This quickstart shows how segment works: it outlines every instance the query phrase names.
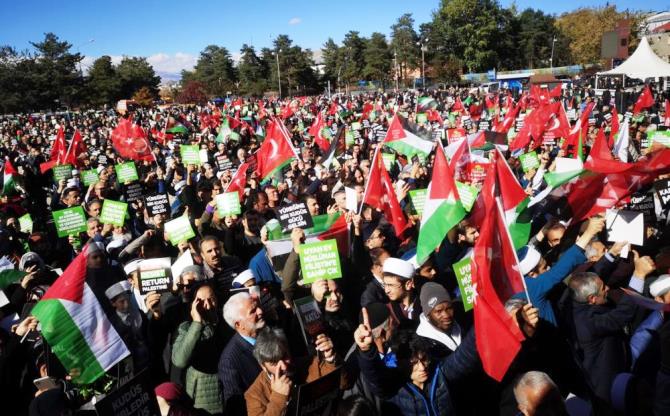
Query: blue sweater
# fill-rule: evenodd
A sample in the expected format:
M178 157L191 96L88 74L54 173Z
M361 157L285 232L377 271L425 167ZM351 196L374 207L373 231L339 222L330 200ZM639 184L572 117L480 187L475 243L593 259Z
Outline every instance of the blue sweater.
M583 249L576 245L574 245L564 252L554 266L546 272L541 274L535 278L527 276L524 277L525 282L531 302L539 311L540 318L556 326L557 324L556 318L550 302L547 298L547 294L558 284L562 282L577 266L583 263L587 260ZM516 298L525 298L525 293L520 293L513 296Z

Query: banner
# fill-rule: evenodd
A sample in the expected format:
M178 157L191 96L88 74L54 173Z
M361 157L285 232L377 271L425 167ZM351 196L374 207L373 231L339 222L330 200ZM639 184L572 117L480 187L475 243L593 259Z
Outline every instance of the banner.
M199 150L200 150L198 145L180 145L180 153L182 162L185 166L190 165L195 165L200 166L201 162Z
M89 186L98 182L99 178L98 174L96 169L89 169L91 170L86 170L81 172L81 178L84 186Z
M194 237L195 237L195 233L191 226L190 222L187 216L183 216L165 223L164 229L167 234L170 241L173 246L177 246L180 242L186 241Z
M241 208L239 200L239 194L236 192L228 192L216 195L215 200L219 216L224 217L233 215L237 215L241 214Z
M69 179L73 177L72 172L72 165L66 164L68 165L58 165L53 167L54 182L57 183L63 179Z
M282 233L288 233L295 228L307 229L313 227L314 223L305 203L301 202L282 206L278 208L279 219L278 219L282 228Z
M167 214L169 217L170 210L170 206L168 196L167 194L155 194L153 195L145 196L144 199L148 215L152 217L158 214Z
M472 309L474 305L474 299L476 294L472 284L471 261L471 257L467 256L466 257L452 265L454 271L456 276L460 291L461 298L466 312Z
M427 187L422 189L417 189L409 191L409 194L412 206L412 214L422 215L423 213L425 203L427 196Z

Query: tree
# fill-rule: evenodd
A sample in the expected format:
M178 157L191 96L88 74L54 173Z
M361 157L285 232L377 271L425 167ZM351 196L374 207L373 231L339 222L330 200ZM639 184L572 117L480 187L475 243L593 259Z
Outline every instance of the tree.
M396 57L396 64L398 67L399 75L402 80L406 80L409 69L417 68L420 61L420 50L418 44L419 38L414 28L414 20L410 12L401 16L391 28L392 34L391 46Z
M381 81L383 86L388 79L391 68L391 63L392 55L388 46L385 36L378 32L374 32L366 43L364 53L364 57L365 65L363 69L363 77L369 80L376 80Z
M88 102L94 105L99 106L106 104L110 104L122 98L121 89L121 84L116 71L114 67L110 56L102 56L94 61L89 70L87 80Z
M468 71L480 71L503 67L507 56L516 53L513 48L510 29L512 14L508 11L502 10L496 0L442 0L439 9L433 13L433 26L440 40L445 56L452 60L460 60Z
M341 73L341 79L348 84L364 78L363 73L363 68L365 64L364 57L364 51L366 40L360 37L358 31L350 31L344 36L343 44L339 51L340 59L339 57L341 68L337 70Z
M257 56L253 47L246 44L241 47L241 57L237 68L239 79L239 87L240 93L247 94L262 95L268 86L266 81L269 69L264 61Z
M194 103L199 104L203 104L207 102L206 85L199 81L187 81L184 85L183 89L177 97L176 102L182 104L190 104Z
M120 93L122 98L130 98L136 92L143 87L147 87L153 97L158 97L158 87L160 83L160 77L156 76L153 68L144 57L130 57L124 56L122 60L116 68L116 72L120 82Z
M313 68L315 64L313 60L311 51L309 49L303 50L301 47L293 45L293 41L286 35L279 35L274 41L274 51L264 51L264 56L268 61L272 60L272 63L268 65L271 69L272 86L277 85L277 59L279 63L279 70L281 77L281 81L282 95L304 94L308 91L314 92L318 85L318 80ZM265 54L271 53L271 57Z
M9 46L2 46L0 49L0 113L8 113L19 112L31 109L39 109L38 99L34 85L33 75L36 73L35 62L28 52L19 52Z
M323 80L326 82L330 81L334 86L337 80L337 77L339 61L339 47L332 38L328 38L328 39L322 48L322 56L324 68Z
M236 89L237 76L230 53L225 47L214 45L208 45L201 53L193 71L182 71L182 82L195 81L201 82L205 87L208 94L214 96L224 96L229 91Z
M560 47L562 35L555 25L555 18L539 10L528 8L521 13L516 17L515 28L512 32L516 34L516 48L518 59L514 63L519 67L533 68L550 66L552 44L554 38L559 47L554 49L554 58L553 62L554 66L569 62L569 49Z
M556 21L556 26L565 36L564 46L570 50L574 63L584 64L600 62L600 51L602 35L607 31L613 30L619 20L631 18L631 34L628 40L629 49L635 47L637 38L637 27L639 27L640 15L627 12L618 13L615 4L602 7L590 8L580 8L575 11L562 14Z
M139 106L148 107L152 105L155 97L147 86L143 86L133 94L132 99L133 100L138 103Z
M39 108L49 108L58 107L58 104L70 106L75 102L83 84L82 77L77 67L82 58L79 53L74 54L70 53L72 45L65 41L61 41L54 33L46 33L43 42L30 42L35 49L34 62L34 72L30 72L34 89L33 92L36 96L36 103Z

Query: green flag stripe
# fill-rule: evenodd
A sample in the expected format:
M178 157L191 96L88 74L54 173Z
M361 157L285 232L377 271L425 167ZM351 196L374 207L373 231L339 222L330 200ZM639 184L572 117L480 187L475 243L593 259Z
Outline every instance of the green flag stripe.
M466 213L460 202L453 203L449 203L445 201L427 218L423 218L418 238L416 259L418 264L422 264L439 245L445 237L448 231L456 225L459 221L465 217Z
M74 377L74 381L81 384L91 383L105 373L91 349L87 341L60 300L50 299L38 303L31 312L41 323L43 336L65 368L69 370L74 370L74 374L79 374L78 377Z

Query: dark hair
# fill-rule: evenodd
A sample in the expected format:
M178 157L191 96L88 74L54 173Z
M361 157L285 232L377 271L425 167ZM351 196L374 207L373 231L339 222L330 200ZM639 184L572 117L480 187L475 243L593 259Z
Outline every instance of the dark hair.
M375 407L364 397L359 395L354 395L346 398L339 403L336 415L339 416L373 416L377 414Z
M380 261L381 256L385 254L389 254L387 250L381 247L376 248L372 249L369 252L370 257L373 265L377 266L381 266L383 265Z
M218 237L211 235L206 235L199 241L199 245L198 246L201 253L202 251L202 246L205 242L212 241L213 241L220 245L220 241L218 238Z

